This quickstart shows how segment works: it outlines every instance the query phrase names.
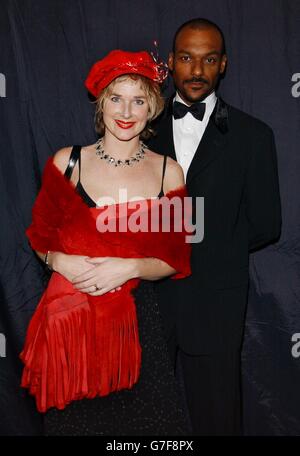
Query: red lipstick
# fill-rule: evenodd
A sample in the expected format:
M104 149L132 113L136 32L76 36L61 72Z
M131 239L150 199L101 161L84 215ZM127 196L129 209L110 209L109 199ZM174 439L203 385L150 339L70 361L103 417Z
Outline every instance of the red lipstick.
M133 127L133 125L137 122L127 122L119 120L115 120L116 123L120 128L125 129L129 129Z

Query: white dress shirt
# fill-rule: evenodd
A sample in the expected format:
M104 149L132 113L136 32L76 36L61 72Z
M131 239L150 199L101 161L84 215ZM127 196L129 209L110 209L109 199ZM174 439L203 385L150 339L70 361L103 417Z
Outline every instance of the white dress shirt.
M187 173L195 153L201 140L215 106L217 99L215 92L213 92L202 101L206 106L205 113L202 121L197 120L189 111L182 119L173 119L173 131L174 143L177 161L183 169L186 180ZM173 100L186 104L182 99L178 93Z

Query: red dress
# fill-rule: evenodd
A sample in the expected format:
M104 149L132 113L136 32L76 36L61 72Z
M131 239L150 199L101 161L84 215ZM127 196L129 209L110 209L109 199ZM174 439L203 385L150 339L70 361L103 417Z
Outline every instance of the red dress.
M43 412L53 406L59 409L65 408L67 404L66 413L87 400L91 404L90 398L102 397L116 391L108 397L127 392L134 387L141 373L141 353L143 349L139 341L140 324L137 317L134 295L140 281L132 280L123 285L121 292L94 297L79 292L64 277L54 272L29 326L25 346L21 356L25 364L21 386L28 387L36 397L38 409ZM182 244L182 236L158 232L154 238L152 233L128 233L120 232L100 234L95 229L95 221L99 213L99 209L86 206L79 195L75 193L73 184L67 181L50 159L45 168L42 188L34 207L32 224L27 233L33 248L42 252L47 244L47 250L64 251L71 254L82 254L92 256L140 257L151 256L160 258L172 265L178 272L177 277L183 277L189 274L189 248ZM174 250L177 244L183 250L179 260ZM181 197L185 195L185 188L173 192ZM115 205L118 220L122 205ZM167 361L167 353L165 348L164 365ZM161 332L160 344L164 346ZM153 201L147 200L147 208ZM172 376L169 365L168 374Z

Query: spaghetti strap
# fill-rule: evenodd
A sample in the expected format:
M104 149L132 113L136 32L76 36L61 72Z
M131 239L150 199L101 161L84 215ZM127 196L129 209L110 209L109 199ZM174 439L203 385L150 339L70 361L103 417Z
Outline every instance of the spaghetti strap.
M70 179L74 168L77 162L78 159L79 161L79 180L80 182L80 178L81 158L81 146L79 145L74 145L71 151L69 160L68 165L64 173L64 176L68 179Z
M159 192L158 198L162 198L160 197L164 196L163 184L164 180L165 173L167 160L167 155L164 155L163 167L162 176L161 186L160 193Z

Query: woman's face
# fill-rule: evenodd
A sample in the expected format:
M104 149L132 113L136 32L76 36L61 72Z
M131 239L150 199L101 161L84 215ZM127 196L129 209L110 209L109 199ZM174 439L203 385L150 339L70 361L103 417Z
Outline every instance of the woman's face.
M137 136L143 131L148 120L149 104L144 92L141 87L140 81L128 78L122 81L116 81L109 96L104 100L103 109L103 121L106 129L114 136L118 139L124 141L128 141Z

